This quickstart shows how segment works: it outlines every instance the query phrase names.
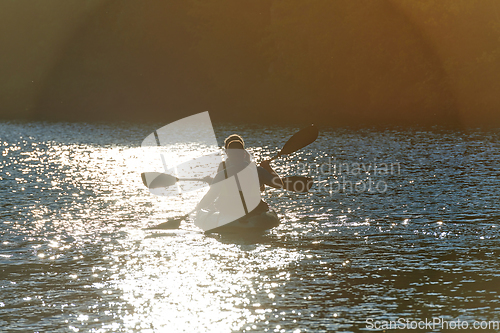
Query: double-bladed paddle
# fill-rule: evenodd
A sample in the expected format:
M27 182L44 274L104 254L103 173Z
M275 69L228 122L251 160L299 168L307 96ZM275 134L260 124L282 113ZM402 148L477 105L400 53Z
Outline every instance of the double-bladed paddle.
M290 154L314 142L318 136L318 130L315 125L311 125L296 133L288 140L278 154L277 154L268 161L271 161L281 156ZM145 186L151 189L158 188L162 188L174 185L179 181L189 181L210 182L206 179L188 178L178 178L168 174L157 172L145 172L140 175ZM312 186L312 178L301 176L291 176L282 178L284 186L284 189L297 192L308 192Z
M318 130L313 124L312 125L299 131L288 140L278 154L269 160L269 162L281 156L290 154L310 144L316 140L318 136ZM174 185L177 181L197 181L208 182L208 179L186 178L178 178L174 176L163 173L155 172L145 172L140 175L145 186L151 188L160 188ZM312 186L313 182L312 178L303 176L290 176L282 178L284 189L297 192L308 192ZM167 222L162 223L156 226L147 229L178 229L182 220L186 219L191 213L175 218L169 218Z

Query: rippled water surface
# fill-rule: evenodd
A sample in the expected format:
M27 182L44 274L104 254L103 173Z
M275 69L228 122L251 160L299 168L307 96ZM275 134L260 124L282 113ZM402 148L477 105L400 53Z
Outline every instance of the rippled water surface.
M139 173L145 170L144 163L149 157L139 144L156 126L20 123L0 123L0 330L8 332L313 332L356 331L367 328L366 320L426 319L500 320L500 194L500 132L467 131L322 130L317 141L294 155L277 161L275 165L281 174L309 174L316 178L312 193L302 194L267 189L264 198L277 212L283 224L267 233L245 237L205 235L188 220L175 231L149 231L143 229L188 212L196 203L194 196L155 197L142 185ZM219 139L234 132L239 132L258 159L273 155L298 128L245 126L220 126L215 129Z

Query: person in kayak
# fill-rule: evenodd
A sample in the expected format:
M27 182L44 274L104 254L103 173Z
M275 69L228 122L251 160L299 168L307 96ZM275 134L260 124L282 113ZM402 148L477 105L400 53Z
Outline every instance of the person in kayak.
M244 141L242 137L236 134L233 134L226 138L224 142L227 158L224 162L220 163L216 176L212 180L209 176L205 180L210 181L211 185L210 189L196 207L197 210L207 207L215 202L217 207L217 202L224 202L225 196L232 195L231 193L224 193L220 188L212 185L236 175L251 163L251 159L250 155L244 148ZM271 167L269 161L262 161L257 168L258 179L261 191L264 190L265 185L276 188L284 188L283 181ZM261 200L255 211L267 210L268 206L265 202Z

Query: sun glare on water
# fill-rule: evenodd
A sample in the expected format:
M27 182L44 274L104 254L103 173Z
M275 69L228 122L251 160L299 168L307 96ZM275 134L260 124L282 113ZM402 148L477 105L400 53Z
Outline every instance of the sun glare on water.
M179 230L165 231L148 231L126 225L127 235L114 246L112 252L111 278L104 289L120 292L125 303L119 314L124 328L144 332L166 330L173 332L227 332L238 330L251 329L256 321L263 321L272 310L266 307L266 302L271 306L274 298L273 290L279 285L275 282L262 280L257 273L263 269L278 270L285 268L288 261L296 259L293 252L277 249L268 251L266 245L242 245L234 242L222 243L215 237L207 237L189 221L185 221ZM149 218L136 220L132 225L145 227L164 222L168 216L183 215L195 206L205 190L191 192L165 197L154 196L142 185L139 174L145 170L161 171L162 166L158 161L158 149L131 148L127 149L111 148L93 156L105 171L104 182L129 190L133 188L137 195L130 194L123 198L123 190L109 196L109 200L114 200L116 205L132 205L143 206L145 200L149 201ZM194 148L181 145L169 149L169 164L180 163L196 155L188 153ZM103 167L103 158L110 163L108 167ZM180 157L174 152L189 152ZM138 216L145 215L141 211Z

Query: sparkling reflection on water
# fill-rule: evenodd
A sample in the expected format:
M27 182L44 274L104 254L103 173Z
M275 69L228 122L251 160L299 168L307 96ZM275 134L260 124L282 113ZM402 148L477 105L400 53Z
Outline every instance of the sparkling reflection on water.
M323 130L318 141L293 156L277 162L277 169L284 174L311 174L317 179L313 194L297 194L275 190L265 193L266 199L276 210L284 223L267 234L247 237L207 236L187 221L180 230L153 232L142 229L189 211L197 201L193 196L154 197L142 185L139 172L149 170L144 162L150 157L140 146L141 140L157 126L21 123L0 123L0 326L4 331L185 332L288 332L357 331L366 327L365 319L392 320L399 318L420 319L439 317L466 320L500 320L500 314L500 245L499 238L500 136L498 132L336 130ZM262 157L272 155L296 129L283 127L221 126L216 129L219 138L238 131L256 155ZM399 172L353 172L354 163L399 165ZM371 182L388 186L385 191L363 187ZM191 147L182 147L188 156Z

